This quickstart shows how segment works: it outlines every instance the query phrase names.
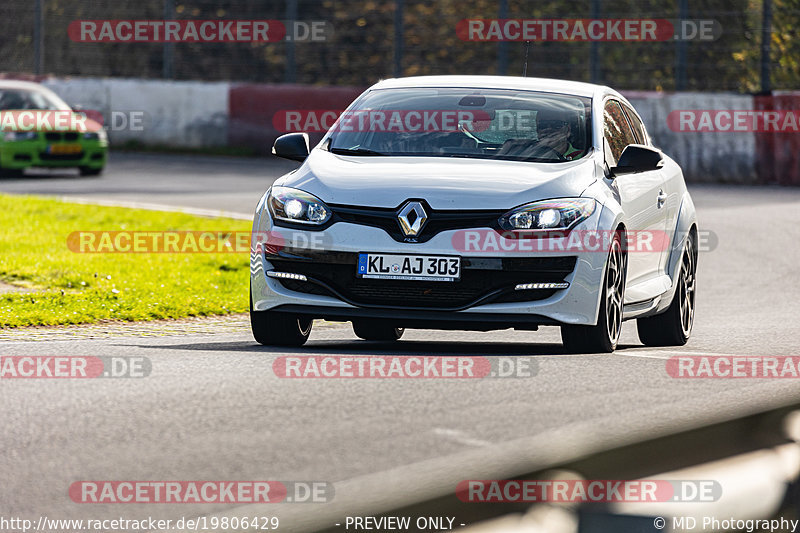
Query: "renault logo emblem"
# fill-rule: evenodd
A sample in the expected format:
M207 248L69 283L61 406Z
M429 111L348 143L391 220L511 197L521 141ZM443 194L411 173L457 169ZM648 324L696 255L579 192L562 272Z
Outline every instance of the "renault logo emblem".
M408 201L402 208L398 214L398 220L403 234L407 236L417 236L427 221L428 216L421 203L416 201Z

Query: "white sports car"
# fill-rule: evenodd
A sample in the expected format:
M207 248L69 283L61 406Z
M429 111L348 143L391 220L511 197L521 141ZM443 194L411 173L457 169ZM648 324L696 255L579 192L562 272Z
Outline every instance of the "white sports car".
M251 253L251 322L255 340L266 345L302 345L307 339L314 319L351 322L358 338L391 342L400 338L405 328L488 330L512 328L533 331L544 325L560 326L565 348L578 352L609 352L615 350L624 320L637 319L639 339L647 345L683 345L689 339L694 321L697 238L696 212L678 164L654 147L638 114L623 96L608 87L576 82L529 78L474 76L436 76L384 80L368 89L344 113L313 150L305 133L290 133L275 140L273 154L302 162L299 168L276 180L257 205Z

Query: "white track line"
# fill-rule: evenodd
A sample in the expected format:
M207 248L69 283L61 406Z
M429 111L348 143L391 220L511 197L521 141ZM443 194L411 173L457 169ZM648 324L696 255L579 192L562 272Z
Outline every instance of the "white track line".
M624 351L615 351L613 355L628 357L634 357L658 359L668 359L672 357L685 356L697 356L720 357L747 357L747 355L741 354L729 354L709 352L666 351L665 350L653 350L649 351L634 352Z
M231 218L239 220L252 220L254 215L250 214L210 209L195 208L143 202L107 200L83 197L61 196L57 199L69 203L74 203L84 205L95 205L111 207L117 207L149 210L153 211L176 212L215 218Z
M481 447L486 446L492 446L491 442L471 437L463 431L459 430L443 428L435 428L431 431L437 435L444 437L464 445Z

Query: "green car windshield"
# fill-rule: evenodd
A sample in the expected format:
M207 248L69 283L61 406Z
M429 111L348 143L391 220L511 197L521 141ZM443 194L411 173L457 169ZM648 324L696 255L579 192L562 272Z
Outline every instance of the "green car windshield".
M69 110L70 108L65 102L58 98L44 92L21 89L8 89L0 88L0 111L5 110Z
M323 146L333 153L360 156L417 156L495 159L552 163L580 159L591 150L591 98L530 91L463 88L404 88L373 90L364 95L342 114L326 136Z

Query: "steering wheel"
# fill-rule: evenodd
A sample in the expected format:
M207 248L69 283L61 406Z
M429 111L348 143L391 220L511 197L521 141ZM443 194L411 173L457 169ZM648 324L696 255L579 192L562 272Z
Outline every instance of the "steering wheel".
M530 155L535 157L550 158L556 159L560 162L567 161L566 157L562 154L556 150L549 146L541 145L536 145L531 151Z

